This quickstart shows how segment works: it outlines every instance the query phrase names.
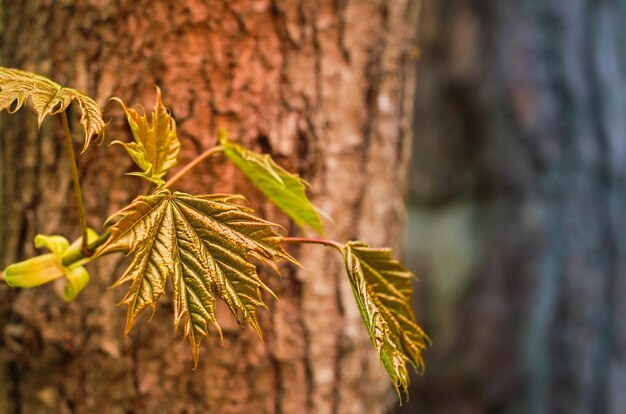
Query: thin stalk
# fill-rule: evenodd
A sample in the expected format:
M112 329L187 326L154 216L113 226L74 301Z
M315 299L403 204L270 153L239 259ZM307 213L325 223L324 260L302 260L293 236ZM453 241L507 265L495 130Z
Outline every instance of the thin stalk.
M323 245L329 247L333 247L341 252L342 248L341 244L335 241L318 238L294 237L287 237L283 238L283 242L288 243L297 243L318 244Z
M77 165L68 119L66 112L64 110L61 115L68 153L70 160L70 164L72 175L74 190L82 234L82 250L88 255L90 251L88 250L87 225L84 207L82 200L82 192L81 190Z
M163 188L168 188L181 178L191 171L191 170L201 162L212 155L221 152L224 148L218 145L205 151L194 159L183 168L174 176L166 182Z

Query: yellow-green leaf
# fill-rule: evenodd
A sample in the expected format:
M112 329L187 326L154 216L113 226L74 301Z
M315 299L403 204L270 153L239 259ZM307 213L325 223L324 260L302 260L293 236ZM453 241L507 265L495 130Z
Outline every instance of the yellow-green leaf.
M123 145L133 160L143 171L142 173L132 173L128 174L140 176L154 183L160 188L165 182L163 178L171 168L177 164L177 158L180 148L180 143L177 136L175 120L162 102L160 89L157 88L156 103L149 122L148 118L145 113L141 115L133 109L126 106L123 101L118 98L112 98L122 105L132 132L135 142L129 143L114 141L114 143Z
M219 135L219 140L225 154L263 193L298 225L302 228L309 227L318 233L323 233L322 223L318 213L306 195L306 183L297 175L290 173L275 163L269 155L256 153L231 142L228 137L226 130L220 128Z
M12 114L20 109L28 99L38 117L39 127L46 116L64 112L72 101L76 100L81 111L80 123L84 129L85 139L82 152L86 150L90 142L98 138L103 139L106 125L102 117L102 109L89 97L75 89L64 87L43 76L20 70L0 67L0 111L5 109Z
M348 242L343 248L343 255L357 305L381 362L397 390L401 388L406 392L409 384L409 377L407 363L411 363L418 371L423 369L422 352L429 343L429 339L417 323L411 304L413 274L392 257L391 248L372 248L361 242Z
M200 341L209 334L209 325L213 324L220 332L215 316L215 293L225 301L241 325L246 321L261 335L256 312L258 306L266 307L261 294L262 289L271 292L258 276L255 265L250 261L250 255L269 262L284 259L295 262L281 246L282 237L274 231L273 224L252 215L251 210L232 203L233 196L217 195L194 196L164 189L152 195L139 197L107 221L111 236L97 252L96 256L118 251L134 255L131 264L115 285L131 281L130 289L123 300L128 306L126 332L130 330L139 313L148 306L154 311L158 299L165 291L169 279L173 284L175 325L183 324L185 334L191 343L194 359L197 364Z

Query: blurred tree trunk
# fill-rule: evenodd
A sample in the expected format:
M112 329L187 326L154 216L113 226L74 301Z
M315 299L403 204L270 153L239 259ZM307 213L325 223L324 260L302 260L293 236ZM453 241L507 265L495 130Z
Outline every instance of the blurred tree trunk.
M113 94L130 103L152 108L156 83L177 120L183 146L181 166L214 142L217 127L227 127L234 139L254 149L269 152L286 168L297 171L311 183L314 202L335 218L326 235L339 240L359 238L377 245L397 245L404 214L403 196L410 139L407 120L413 101L412 40L416 9L414 1L277 1L95 1L57 2L32 0L2 2L1 65L35 71L91 94L102 105ZM282 280L264 275L281 300L261 315L266 340L262 344L250 329L241 330L223 306L217 312L225 333L223 346L214 335L202 345L200 365L194 372L189 346L173 336L171 302L164 298L150 324L146 314L126 338L123 334L125 310L114 306L122 298L123 289L107 289L123 270L121 257L89 265L92 282L74 303L64 304L55 292L57 285L16 292L0 285L0 413L110 413L203 412L226 413L380 413L397 402L364 330L339 258L332 252L315 246L293 250L306 270L285 266ZM58 119L48 119L38 134L34 116L25 110L1 120L0 265L35 255L32 238L36 233L79 235L69 173ZM79 159L90 225L99 230L101 221L147 188L137 178L121 175L135 168L119 147L93 146ZM286 226L291 234L298 231L219 156L180 182L180 190L192 192L242 192L259 213ZM130 138L119 106L107 103L105 117L110 123L107 140Z
M626 48L626 4L622 1L554 0L540 1L432 0L424 2L421 30L422 60L418 76L415 158L413 163L411 232L424 241L416 249L429 297L428 318L434 344L426 377L421 383L418 400L428 413L623 413L626 406L626 301Z

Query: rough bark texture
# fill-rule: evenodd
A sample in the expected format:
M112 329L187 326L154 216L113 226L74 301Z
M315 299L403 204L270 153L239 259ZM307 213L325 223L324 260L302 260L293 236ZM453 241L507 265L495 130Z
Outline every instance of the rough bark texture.
M422 59L419 75L414 171L412 189L415 216L410 230L424 240L415 255L421 255L424 285L429 292L428 322L435 346L417 399L428 413L623 413L626 406L626 325L624 321L626 286L626 195L625 190L626 166L626 13L624 1L548 0L535 1L431 0L424 3L421 37Z
M176 118L183 143L180 166L214 142L217 127L227 127L234 139L254 149L270 152L283 165L311 181L313 201L336 219L327 229L327 237L339 240L358 238L376 245L397 245L403 219L403 196L410 138L407 128L413 100L411 49L416 7L411 1L167 1L30 0L2 2L1 64L35 71L93 95L101 105L113 94L130 103L151 107L157 83ZM149 325L145 314L127 338L123 336L124 309L116 307L124 289L107 289L122 272L122 258L90 264L92 282L74 303L64 304L58 295L58 285L16 292L0 285L0 413L86 412L343 413L380 413L397 402L362 326L339 256L315 245L294 250L306 270L285 267L283 279L265 278L281 299L261 316L266 341L262 344L250 329L241 330L225 308L217 309L224 331L224 345L214 336L203 344L200 364L194 372L189 346L173 336L171 302L164 299ZM50 118L38 133L33 115L25 110L1 121L0 265L35 255L32 239L36 233L79 235L59 120ZM120 175L135 168L119 147L93 147L79 160L90 224L98 229L102 220L147 188L137 178ZM261 215L285 225L291 234L298 232L234 170L219 157L180 182L179 189L191 192L242 192ZM112 119L106 139L129 139L120 108L108 103L105 118Z

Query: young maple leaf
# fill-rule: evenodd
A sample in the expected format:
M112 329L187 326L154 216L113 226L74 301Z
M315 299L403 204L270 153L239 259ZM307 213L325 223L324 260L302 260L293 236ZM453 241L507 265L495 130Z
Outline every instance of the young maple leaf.
M127 107L120 98L111 98L123 107L132 133L135 141L130 144L115 140L111 144L122 144L133 160L144 172L132 172L127 175L136 175L144 178L156 184L159 189L165 184L163 178L171 168L177 164L177 157L181 146L177 136L175 120L162 102L160 89L157 88L156 103L149 122L145 113L141 115L133 109Z
M267 307L261 296L262 289L272 293L259 277L250 255L269 262L283 259L297 263L281 246L282 237L273 230L274 225L251 214L251 210L232 203L233 195L207 195L195 196L163 189L150 196L141 196L108 220L110 236L106 243L97 251L96 256L118 251L134 255L131 264L115 286L131 281L131 287L122 302L128 305L126 332L130 330L139 313L149 305L154 312L158 298L164 293L167 281L171 279L174 292L174 317L176 327L182 322L193 351L194 360L197 364L200 341L209 334L209 323L213 325L221 332L215 317L215 299L213 291L224 300L242 326L247 321L262 338L256 312L258 306Z
M219 141L224 150L225 155L276 205L298 225L302 228L309 227L320 234L324 231L319 214L306 195L306 182L298 176L287 171L275 163L270 155L256 153L231 142L225 130L221 129L219 133Z
M390 248L372 248L361 242L349 242L342 249L347 270L357 304L364 322L381 361L397 391L401 388L408 394L409 376L406 363L411 363L416 369L423 370L422 352L431 341L417 323L411 304L413 274L392 257Z
M91 141L96 137L103 139L106 125L102 117L102 109L89 97L75 89L64 87L40 75L16 69L0 67L0 111L5 109L12 114L20 109L28 99L38 117L39 127L46 116L60 113L66 110L72 101L76 100L81 111L80 124L84 127L85 139L82 152L86 150Z

